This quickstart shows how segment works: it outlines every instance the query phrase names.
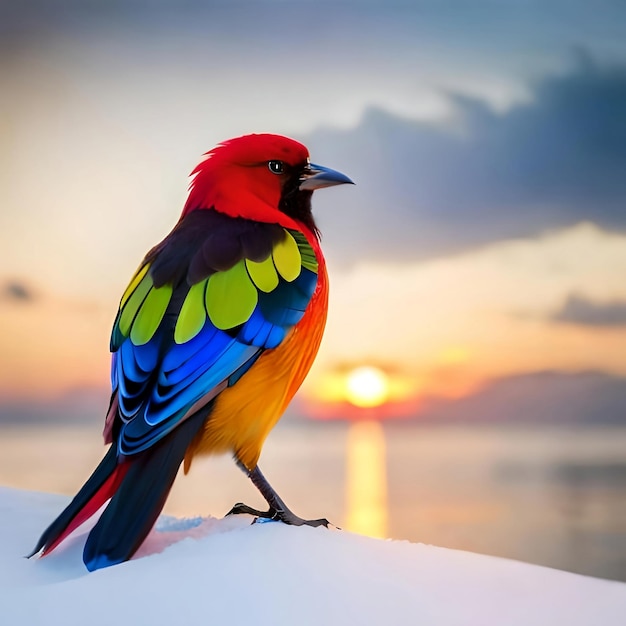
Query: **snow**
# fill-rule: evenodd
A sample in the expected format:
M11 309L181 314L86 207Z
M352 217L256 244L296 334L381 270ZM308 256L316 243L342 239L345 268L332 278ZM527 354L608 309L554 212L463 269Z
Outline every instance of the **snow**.
M252 524L249 517L177 519L163 516L134 559L123 564L88 574L82 563L82 528L49 557L24 559L41 532L67 502L64 496L0 488L0 623L15 625L62 624L66 626L79 625L208 623L287 625L381 625L399 622L423 626L474 625L624 625L626 617L626 585L508 560L425 545L369 538L338 530L289 527L279 523Z

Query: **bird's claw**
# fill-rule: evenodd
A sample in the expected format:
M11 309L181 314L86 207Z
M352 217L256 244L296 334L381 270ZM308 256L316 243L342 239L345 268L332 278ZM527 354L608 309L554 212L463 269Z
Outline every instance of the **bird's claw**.
M323 526L328 528L330 524L327 519L323 518L312 520L308 520L301 518L288 509L283 510L279 510L271 508L267 511L260 511L248 506L243 503L236 503L226 515L243 514L247 514L252 515L256 518L253 523L263 523L271 521L279 521L289 525L300 526L306 525L313 527Z
M226 516L242 514L248 514L256 517L269 518L272 517L267 514L270 512L265 512L254 509L243 503L236 503L226 515Z

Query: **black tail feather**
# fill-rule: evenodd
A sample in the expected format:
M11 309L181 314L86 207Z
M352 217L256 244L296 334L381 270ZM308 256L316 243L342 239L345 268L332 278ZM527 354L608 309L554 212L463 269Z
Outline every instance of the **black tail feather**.
M202 424L206 415L206 410L201 414L197 413L178 426L172 433L144 452L128 458L129 467L121 484L97 523L90 533L84 548L83 559L87 568L91 571L126 561L135 553L153 526L164 505L186 450Z
M54 545L66 534L66 530L100 490L116 469L117 463L115 446L111 446L105 456L84 485L70 503L42 534L33 551L26 558L32 557L43 549L48 550Z

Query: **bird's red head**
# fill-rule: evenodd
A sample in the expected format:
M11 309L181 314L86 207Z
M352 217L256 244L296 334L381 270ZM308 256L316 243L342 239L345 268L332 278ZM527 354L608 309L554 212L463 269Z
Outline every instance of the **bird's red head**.
M279 223L287 227L297 226L296 222L304 223L314 229L310 208L310 198L313 190L320 187L351 182L348 178L338 172L310 164L308 149L302 144L287 137L270 134L252 134L225 141L207 153L206 158L193 170L189 196L183 211L183 217L193 210L213 209L231 216L272 223Z
M223 142L206 154L206 159L199 164L192 173L193 178L183 215L193 210L213 208L229 215L261 221L275 221L283 189L289 175L306 167L309 155L306 147L297 141L281 136L269 134L251 134Z

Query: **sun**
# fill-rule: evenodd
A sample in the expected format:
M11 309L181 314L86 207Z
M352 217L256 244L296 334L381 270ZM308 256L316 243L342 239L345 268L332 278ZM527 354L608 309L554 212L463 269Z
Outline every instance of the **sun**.
M345 392L346 398L350 403L356 406L365 408L379 406L387 401L389 394L389 383L387 375L381 370L372 366L361 366L353 370L347 375Z

